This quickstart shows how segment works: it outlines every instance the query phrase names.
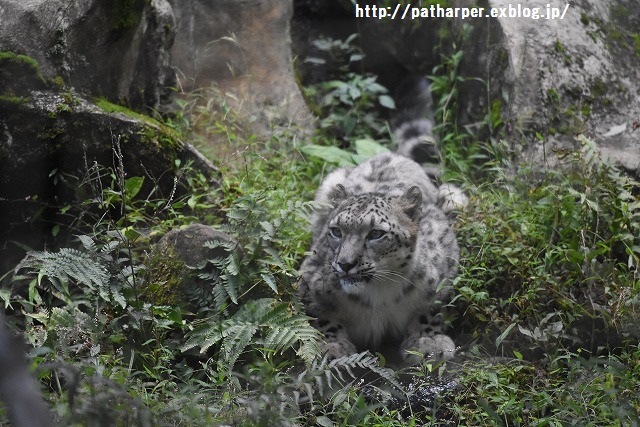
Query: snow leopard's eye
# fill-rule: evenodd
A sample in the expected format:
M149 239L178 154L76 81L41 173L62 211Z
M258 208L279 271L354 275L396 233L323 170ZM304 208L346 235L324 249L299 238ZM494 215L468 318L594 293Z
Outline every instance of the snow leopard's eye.
M369 240L377 240L383 237L386 233L386 232L387 231L374 229L375 230L372 230L368 233L367 238Z
M334 238L339 239L342 237L342 233L339 227L330 227L329 230L329 235Z

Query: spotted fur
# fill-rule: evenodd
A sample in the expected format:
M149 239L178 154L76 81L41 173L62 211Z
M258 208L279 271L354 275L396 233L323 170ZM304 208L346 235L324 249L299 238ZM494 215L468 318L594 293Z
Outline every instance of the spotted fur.
M456 274L459 252L457 242L447 216L438 204L440 193L420 165L398 154L383 152L353 169L339 169L326 177L316 195L316 201L325 206L312 218L313 240L311 253L301 265L300 295L309 315L315 318L315 326L325 334L328 356L338 357L366 350L384 353L390 361L397 360L403 364L416 362L416 354L448 358L456 350L453 341L443 332L440 317L441 306L450 296L450 281Z

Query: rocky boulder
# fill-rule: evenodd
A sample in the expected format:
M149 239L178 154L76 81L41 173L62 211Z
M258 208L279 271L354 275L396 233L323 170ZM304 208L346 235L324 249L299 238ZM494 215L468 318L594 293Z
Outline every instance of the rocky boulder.
M43 79L34 59L25 56L5 53L0 56L0 178L0 232L2 267L14 264L21 258L25 246L37 249L53 244L52 227L62 223L57 211L66 204L76 204L92 196L78 192L80 183L97 177L94 165L121 169L130 177L145 177L144 192L156 188L156 197L180 196L180 187L175 194L176 159L183 164L192 160L194 167L213 175L217 169L191 146L181 141L171 129L148 117L111 103L104 99L90 100L70 90L62 91Z
M287 127L292 124L307 129L311 128L313 122L295 80L292 61L290 30L290 21L293 9L292 0L261 0L248 3L235 0L194 0L190 1L170 0L176 17L176 38L172 49L173 63L177 70L180 86L187 92L216 84L222 94L228 95L226 99L240 114L253 124L254 131L267 131L274 125Z
M495 18L478 18L470 20L472 32L463 45L464 59L459 71L467 77L479 77L484 83L468 81L461 90L461 121L468 124L481 119L481 112L491 109L502 112L502 119L514 148L524 159L540 163L554 163L554 153L564 153L575 148L575 135L583 133L596 141L601 151L628 171L640 173L640 52L640 10L634 0L591 0L550 4L546 1L532 0L520 6L530 9L537 8L542 18L515 17L518 11L513 2L506 0L481 1L479 6L504 9L506 15ZM547 13L563 13L567 6L563 19L547 19ZM456 2L460 6L471 6L474 2L463 0Z
M175 73L170 64L170 46L173 40L174 20L170 5L164 0L133 0L68 2L59 0L30 0L24 1L0 0L0 150L0 266L3 272L20 259L26 248L36 249L51 248L63 243L64 227L70 221L59 216L61 207L74 205L93 196L82 192L82 183L97 179L96 165L106 168L120 168L127 177L144 177L143 195L154 189L154 197L180 197L184 189L175 187L178 160L183 165L189 161L207 176L216 176L215 167L190 145L182 141L173 130L146 115L136 113L133 109L149 113L159 107L175 81ZM54 226L63 231L55 238Z
M195 223L183 228L171 230L161 238L159 242L155 244L149 261L148 276L146 282L145 296L148 300L160 305L181 305L191 311L195 312L202 308L214 306L212 291L213 285L210 280L200 279L199 273L208 273L216 276L221 273L211 261L224 259L232 252L240 253L234 240L228 235L207 225Z
M33 59L39 64L43 77L91 96L102 96L115 103L121 103L140 111L156 110L169 93L169 88L175 85L175 73L170 63L170 48L174 35L174 20L171 8L165 0L117 0L108 2L93 0L74 2L63 0L0 0L0 51L25 55Z

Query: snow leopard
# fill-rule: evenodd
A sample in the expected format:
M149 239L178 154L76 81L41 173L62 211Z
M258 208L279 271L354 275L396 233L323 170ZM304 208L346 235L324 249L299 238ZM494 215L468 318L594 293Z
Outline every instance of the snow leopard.
M314 325L325 335L324 350L331 359L367 350L383 354L388 362L403 366L416 363L424 357L451 358L455 352L455 343L442 329L441 309L451 294L450 282L456 274L459 255L457 240L443 205L442 194L422 167L412 160L397 153L387 152L375 156L354 168L341 168L329 174L323 181L314 198L321 207L312 218L313 241L310 253L300 267L299 293L308 315L312 317Z
M325 177L315 195L315 200L320 207L311 218L312 244L310 252L300 267L299 295L307 313L325 337L324 350L331 359L367 350L381 353L391 365L404 366L418 363L423 357L452 358L456 349L454 341L444 332L442 310L452 296L451 281L456 276L459 259L459 247L451 223L457 212L466 206L469 200L461 189L448 183L439 184L441 176L441 158L438 145L433 135L434 118L429 83L424 77L409 77L400 83L394 97L397 102L397 116L391 120L397 145L396 152L380 153L356 167L339 168Z

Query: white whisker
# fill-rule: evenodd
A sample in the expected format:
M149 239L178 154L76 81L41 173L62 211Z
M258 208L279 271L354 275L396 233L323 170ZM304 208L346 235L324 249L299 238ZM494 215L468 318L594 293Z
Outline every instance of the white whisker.
M395 271L391 270L377 270L373 275L374 278L378 278L387 279L393 283L406 283L410 284L415 287L417 287L416 284L411 281L405 276Z

